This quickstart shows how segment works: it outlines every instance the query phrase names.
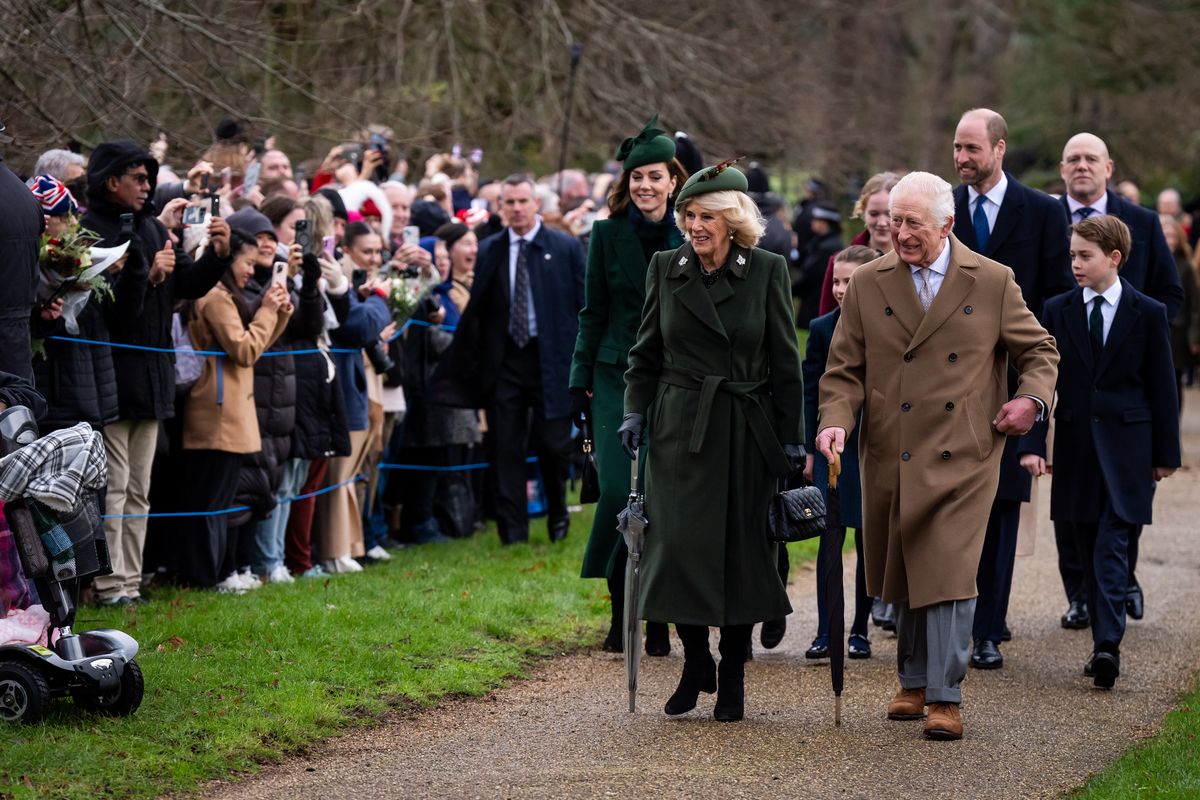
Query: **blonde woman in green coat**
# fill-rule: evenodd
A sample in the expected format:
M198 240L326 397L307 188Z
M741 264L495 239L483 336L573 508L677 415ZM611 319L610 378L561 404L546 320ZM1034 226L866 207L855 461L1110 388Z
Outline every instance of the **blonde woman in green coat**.
M644 549L640 618L674 622L686 653L681 680L664 709L669 716L693 710L700 692L718 692L713 717L723 721L740 720L744 712L744 663L753 624L786 616L792 610L776 567L777 546L766 539L766 508L780 478L803 467L803 392L787 268L782 257L754 247L763 233L763 219L746 193L746 178L727 162L693 174L676 197L675 218L689 241L675 251L657 253L650 261L642 320L626 373L625 414L618 434L629 458L646 444L646 512L649 522ZM708 646L708 627L720 627L720 666L716 666Z
M630 474L616 434L623 415L624 376L628 351L635 341L644 302L647 264L654 252L676 248L684 241L671 212L671 197L687 178L686 171L675 158L675 142L656 127L657 116L637 136L624 140L615 157L624 168L608 200L610 218L595 223L591 232L585 283L585 306L579 316L579 328L570 376L573 416L580 429L586 420L591 423L601 492L583 561L582 578L607 578L612 604L612 623L603 648L609 652L623 651L623 608L626 547L616 528L616 516L628 501ZM648 655L665 656L671 650L666 622L648 623L645 649Z

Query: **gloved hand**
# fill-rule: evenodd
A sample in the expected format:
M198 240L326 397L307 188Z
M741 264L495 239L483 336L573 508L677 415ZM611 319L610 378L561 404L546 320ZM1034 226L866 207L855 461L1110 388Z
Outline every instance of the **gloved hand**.
M637 459L637 450L643 445L646 425L645 417L641 414L631 412L625 415L617 433L626 454L632 460Z
M571 417L574 425L582 430L586 422L591 420L591 407L587 389L580 387L573 387L570 389L571 401Z
M784 453L788 461L791 474L804 470L806 457L805 447L799 444L784 444L783 449Z

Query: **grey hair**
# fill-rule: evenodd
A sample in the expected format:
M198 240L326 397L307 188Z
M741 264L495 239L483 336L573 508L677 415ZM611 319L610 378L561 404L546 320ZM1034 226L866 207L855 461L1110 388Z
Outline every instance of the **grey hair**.
M66 183L67 167L73 165L84 167L85 161L82 155L63 149L53 149L45 152L38 158L34 170L35 175L46 174Z
M909 173L899 180L892 189L889 198L889 210L893 209L897 201L906 196L917 196L927 198L930 204L930 212L936 222L940 225L954 220L954 202L951 185L940 177L931 173L918 171Z

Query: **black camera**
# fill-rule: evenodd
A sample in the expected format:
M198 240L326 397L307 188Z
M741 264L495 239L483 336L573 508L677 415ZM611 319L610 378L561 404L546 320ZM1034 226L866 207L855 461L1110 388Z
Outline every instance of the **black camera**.
M388 345L380 341L376 341L375 343L367 348L367 356L374 370L379 374L385 374L395 367L395 363L388 351Z

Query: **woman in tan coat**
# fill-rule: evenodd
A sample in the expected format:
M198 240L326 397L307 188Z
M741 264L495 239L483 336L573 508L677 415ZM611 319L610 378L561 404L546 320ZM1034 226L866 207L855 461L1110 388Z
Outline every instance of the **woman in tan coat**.
M183 490L183 504L187 510L213 512L232 507L242 456L261 448L253 390L253 364L283 331L293 311L285 288L272 284L257 311L250 310L242 291L255 268L256 243L234 232L231 238L232 263L217 285L195 304L188 322L189 335L196 349L224 355L207 355L201 376L191 390L185 406L183 438L187 483ZM181 518L178 573L181 583L206 588L223 588L219 581L230 573L223 563L232 552L227 541L227 515L214 514ZM228 584L233 591L236 581Z

